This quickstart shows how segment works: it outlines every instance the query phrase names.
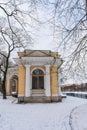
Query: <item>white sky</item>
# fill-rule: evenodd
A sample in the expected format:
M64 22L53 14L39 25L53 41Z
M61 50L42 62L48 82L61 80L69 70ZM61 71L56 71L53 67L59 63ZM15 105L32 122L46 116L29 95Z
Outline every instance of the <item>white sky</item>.
M39 36L35 36L34 43L35 43L33 49L40 50L53 50L54 46L53 42L53 38L50 32L52 32L51 28L48 27L48 25L43 26L42 24L42 28L41 26L38 32L37 31L38 35Z

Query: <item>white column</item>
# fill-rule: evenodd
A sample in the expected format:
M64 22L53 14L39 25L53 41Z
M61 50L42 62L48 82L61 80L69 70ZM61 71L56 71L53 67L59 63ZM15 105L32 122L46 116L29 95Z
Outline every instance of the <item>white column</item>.
M50 65L46 65L46 69L45 82L45 94L46 96L50 96L51 95L50 92L51 94L50 89Z
M25 92L25 96L28 97L31 95L31 89L30 91L31 86L30 81L31 83L30 78L30 65L25 65L26 69L26 85Z

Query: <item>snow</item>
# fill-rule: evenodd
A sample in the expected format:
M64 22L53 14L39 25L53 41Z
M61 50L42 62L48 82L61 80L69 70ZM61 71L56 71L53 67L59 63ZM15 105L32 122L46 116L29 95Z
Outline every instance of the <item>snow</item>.
M67 91L62 93L65 93L63 94L70 93L79 94L83 94L83 95L87 94L87 92L75 91Z
M74 130L87 130L87 104L84 105L79 107L78 107L73 111L72 118L73 118L72 123L72 128L74 123Z
M82 99L74 97L68 97L64 99L63 100L62 102L58 103L38 103L20 104L15 104L15 98L10 97L9 96L7 100L0 99L0 130L87 130L87 125L86 121L87 117L87 99Z

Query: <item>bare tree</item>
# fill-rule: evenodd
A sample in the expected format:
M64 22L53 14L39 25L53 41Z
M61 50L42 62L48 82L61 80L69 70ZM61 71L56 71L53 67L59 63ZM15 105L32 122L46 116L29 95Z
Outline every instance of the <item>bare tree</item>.
M26 46L28 42L30 42L29 38L30 39L27 35L25 37L25 33L24 35L23 30L20 30L16 28L14 28L14 33L12 33L7 27L5 30L3 29L0 30L0 39L2 39L2 45L1 45L4 49L4 51L5 49L7 53L3 53L3 51L0 51L0 54L2 58L1 61L0 70L2 71L3 75L2 87L3 93L3 99L7 98L6 97L6 87L5 89L6 79L7 72L9 65L9 60L12 52L17 48L25 48L25 46Z
M77 78L79 74L78 73L84 73L84 76L87 75L86 71L87 53L87 0L57 0L53 1L49 0L49 4L51 5L52 9L52 16L53 18L51 22L53 25L53 33L54 41L57 42L57 47L60 52L66 61L64 68L69 71L70 69L70 74L71 72L73 76L77 73ZM83 72L82 70L83 68Z
M35 24L32 23L34 22L39 23L39 22L35 14L34 15L35 9L39 1L33 0L15 0L1 0L0 3L0 13L1 11L0 18L0 55L1 59L0 66L0 70L3 74L2 88L3 94L3 99L6 99L6 77L9 65L9 61L11 54L15 49L20 48L24 48L29 45L32 44L32 34L31 29ZM3 54L3 50L7 53L5 54L4 52Z

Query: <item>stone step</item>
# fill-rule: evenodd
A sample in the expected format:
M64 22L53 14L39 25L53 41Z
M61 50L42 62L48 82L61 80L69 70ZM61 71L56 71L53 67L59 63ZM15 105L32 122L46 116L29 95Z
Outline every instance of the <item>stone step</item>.
M41 94L45 93L45 90L43 89L32 89L32 94Z
M35 93L30 95L33 97L45 96L45 94L44 93L40 94L42 93Z
M25 98L25 102L36 103L45 103L48 102L46 103L51 102L50 96L49 98L44 96L32 96L28 98Z
M34 96L45 96L45 92L44 91L46 90L42 89L33 89L31 94L32 98Z

